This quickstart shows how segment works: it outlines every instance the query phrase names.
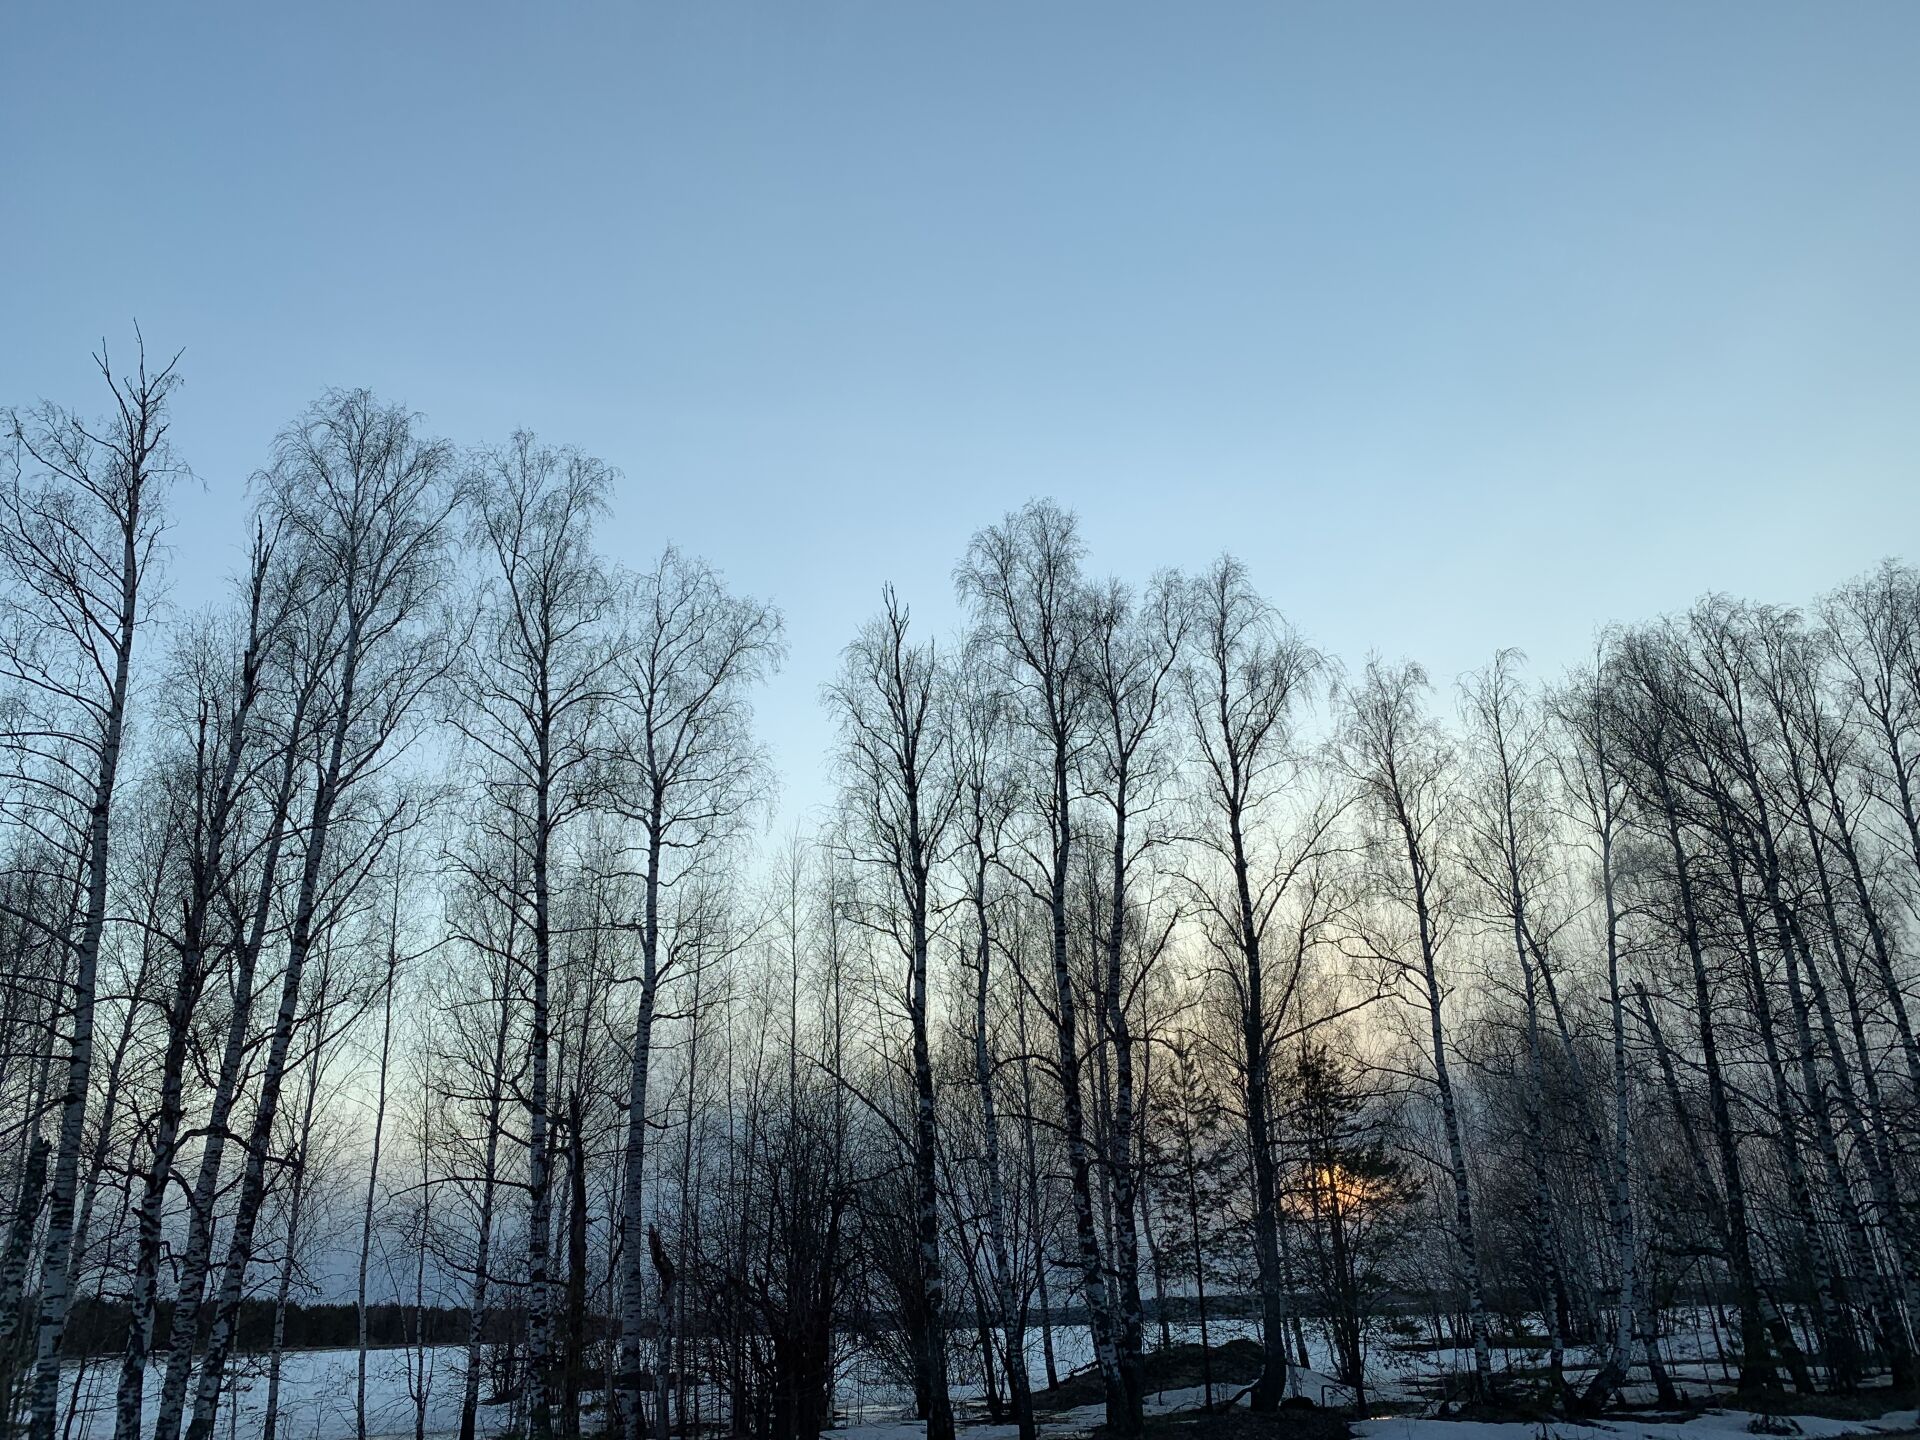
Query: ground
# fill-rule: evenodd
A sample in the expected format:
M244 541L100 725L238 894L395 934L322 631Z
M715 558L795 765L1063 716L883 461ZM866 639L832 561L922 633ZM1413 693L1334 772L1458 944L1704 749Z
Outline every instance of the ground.
M1919 1397L1877 1389L1846 1397L1771 1395L1729 1410L1732 1376L1699 1354L1693 1335L1675 1337L1668 1346L1691 1413L1662 1415L1651 1408L1650 1386L1628 1393L1636 1408L1587 1425L1558 1420L1514 1391L1506 1408L1443 1420L1432 1413L1444 1378L1462 1363L1460 1356L1429 1344L1380 1349L1369 1388L1376 1418L1351 1422L1344 1416L1345 1390L1320 1370L1296 1371L1297 1397L1314 1405L1258 1417L1245 1410L1244 1390L1259 1373L1260 1351L1232 1321L1215 1329L1232 1337L1212 1347L1216 1413L1206 1413L1198 1344L1190 1331L1176 1325L1172 1345L1147 1356L1147 1440L1594 1440L1748 1440L1751 1436L1780 1435L1826 1440L1848 1435L1920 1440ZM283 1431L290 1440L351 1440L354 1351L289 1352L283 1382ZM1055 1328L1056 1349L1066 1374L1058 1388L1036 1392L1042 1440L1098 1440L1105 1420L1099 1377L1090 1369L1090 1347L1068 1327ZM838 1394L842 1417L834 1440L924 1440L924 1424L909 1419L898 1387L855 1369ZM370 1427L376 1435L413 1440L413 1418L405 1351L375 1351L370 1357ZM219 1434L241 1440L257 1437L266 1386L260 1357L237 1357ZM97 1362L78 1378L81 1404L67 1440L109 1440L114 1366ZM457 1421L461 1351L428 1352L432 1384L425 1429L430 1437L450 1436ZM1011 1422L989 1423L976 1388L956 1391L963 1440L1018 1440ZM1497 1356L1504 1370L1517 1374L1529 1368L1528 1346L1517 1343ZM498 1434L508 1422L505 1407L482 1408L482 1435Z

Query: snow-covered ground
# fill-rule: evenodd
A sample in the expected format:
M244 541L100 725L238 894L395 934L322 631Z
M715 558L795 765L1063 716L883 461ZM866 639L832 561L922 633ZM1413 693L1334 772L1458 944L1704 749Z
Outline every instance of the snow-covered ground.
M1749 1435L1747 1413L1714 1411L1681 1423L1633 1420L1541 1426L1398 1419L1366 1421L1357 1430L1363 1440L1720 1440ZM353 1440L356 1354L354 1350L288 1352L282 1363L279 1440ZM845 1440L921 1440L925 1427L909 1419L911 1396L856 1354L843 1368L834 1396ZM1471 1354L1444 1347L1405 1348L1382 1342L1370 1352L1369 1397L1376 1405L1419 1399L1433 1381L1471 1366ZM407 1351L390 1349L369 1355L369 1434L412 1440L416 1418ZM1718 1359L1708 1316L1668 1317L1678 1332L1661 1346L1680 1390L1692 1398L1726 1388L1732 1379ZM265 1357L235 1357L217 1431L228 1440L256 1440L261 1433L267 1387ZM426 1352L426 1430L430 1437L457 1431L465 1351L450 1347ZM79 1405L63 1440L111 1440L116 1366L105 1358L79 1372ZM1310 1369L1297 1375L1300 1392L1317 1403L1341 1403L1349 1397L1331 1376L1336 1366L1311 1326L1307 1332ZM1879 1430L1916 1430L1920 1417L1907 1410L1874 1422L1844 1422L1796 1416L1800 1434L1815 1440ZM1056 1326L1053 1333L1056 1369L1062 1377L1088 1367L1093 1360L1090 1336L1083 1326ZM978 1382L953 1387L969 1440L1014 1440L1015 1428L981 1422ZM1041 1429L1054 1440L1085 1434L1102 1421L1100 1406L1088 1406L1051 1415ZM1204 1397L1197 1386L1150 1395L1149 1411L1161 1413L1197 1408ZM1257 1333L1255 1321L1226 1319L1209 1324L1209 1341L1216 1346ZM497 1435L510 1424L506 1407L480 1407L480 1434ZM1541 1351L1495 1352L1496 1366L1541 1364ZM1037 1386L1044 1383L1042 1338L1031 1332L1029 1368ZM1197 1343L1197 1325L1170 1326L1175 1344ZM1651 1386L1635 1384L1627 1394L1634 1401L1652 1402ZM149 1375L148 1418L157 1400L158 1373ZM1568 1366L1577 1369L1588 1357L1572 1351ZM76 1371L69 1369L63 1395L72 1394ZM1220 1383L1215 1401L1224 1400L1234 1388ZM1157 1326L1149 1326L1148 1346L1158 1344Z
M355 1350L289 1351L283 1358L278 1429L281 1440L351 1440L355 1432L356 1356ZM874 1440L898 1430L901 1436L924 1434L924 1427L901 1419L912 1408L910 1395L856 1356L845 1368L835 1394L836 1407L849 1427ZM385 1350L369 1353L369 1433L413 1440L415 1415L406 1350ZM236 1356L229 1369L230 1384L221 1404L217 1433L232 1440L258 1440L266 1407L267 1381L264 1357ZM457 1431L465 1350L449 1347L428 1352L426 1433L439 1437ZM80 1378L79 1404L69 1440L111 1440L116 1369L111 1358L92 1361ZM1085 1326L1058 1326L1054 1331L1056 1366L1063 1376L1092 1364L1092 1345ZM1063 1412L1049 1429L1063 1435L1091 1429L1101 1418L1098 1406ZM1155 1411L1188 1408L1200 1404L1200 1391L1170 1391L1149 1400ZM1209 1325L1209 1340L1216 1345L1254 1333L1252 1322L1224 1321ZM497 1434L508 1426L506 1407L481 1406L478 1418L481 1435ZM1030 1366L1037 1384L1044 1381L1042 1342L1037 1333L1032 1337ZM980 1386L956 1383L953 1396L962 1406L979 1398ZM158 1398L158 1371L149 1375L146 1412L149 1422ZM1175 1343L1198 1342L1197 1326L1172 1326ZM970 1427L969 1440L999 1440L996 1426ZM69 1368L62 1396L71 1394L76 1372Z
M1889 1413L1876 1420L1841 1420L1810 1416L1760 1417L1740 1410L1711 1410L1682 1421L1624 1418L1592 1423L1502 1423L1395 1417L1356 1422L1355 1433L1364 1440L1751 1440L1755 1434L1779 1434L1778 1426L1792 1425L1787 1434L1806 1436L1811 1440L1912 1431L1916 1424L1916 1411L1909 1409Z
M349 1440L355 1435L356 1350L287 1351L281 1365L279 1440ZM368 1361L369 1435L413 1438L415 1413L408 1377L408 1351L371 1351ZM233 1440L256 1440L262 1430L268 1386L265 1357L236 1356L229 1368L230 1388L222 1398L215 1435ZM457 1432L465 1350L449 1347L427 1351L427 1432L432 1435ZM109 1357L95 1360L82 1375L79 1405L70 1434L72 1440L110 1440L114 1426L113 1403L118 1364ZM497 1433L506 1423L504 1408L481 1407L479 1414L481 1434ZM149 1428L158 1398L159 1374L149 1372L145 1413ZM71 1394L75 1371L68 1369L65 1394Z
M1768 1417L1754 1430L1756 1417L1748 1412L1714 1410L1680 1421L1625 1419L1589 1424L1496 1423L1399 1417L1357 1422L1353 1428L1359 1440L1753 1440L1754 1435L1776 1435L1779 1421ZM1904 1409L1873 1420L1854 1421L1794 1416L1789 1433L1813 1440L1835 1440L1840 1437L1913 1433L1916 1423L1916 1412ZM1046 1440L1066 1440L1087 1434L1104 1420L1101 1406L1088 1406L1046 1417L1038 1427ZM836 1433L844 1440L924 1440L925 1426L918 1422L898 1420L853 1424ZM1017 1432L1013 1425L964 1425L965 1440L1015 1440ZM1169 1392L1166 1401L1179 1396L1179 1403L1148 1406L1150 1413L1189 1408L1200 1403L1198 1393Z

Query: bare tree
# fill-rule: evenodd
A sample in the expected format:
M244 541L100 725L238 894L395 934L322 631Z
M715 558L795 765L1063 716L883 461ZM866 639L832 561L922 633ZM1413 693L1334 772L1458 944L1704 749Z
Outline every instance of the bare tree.
M1847 1233L1847 1268L1875 1291L1874 1327L1896 1385L1912 1374L1912 1350L1900 1310L1912 1302L1920 1255L1893 1150L1885 1100L1867 1036L1853 951L1871 968L1890 975L1894 966L1879 902L1871 888L1855 883L1850 890L1861 919L1841 913L1858 868L1859 847L1849 802L1842 796L1838 778L1845 765L1843 716L1833 714L1822 691L1821 671L1828 654L1828 636L1808 629L1796 613L1767 609L1755 616L1755 640L1768 712L1772 766L1787 781L1785 794L1814 875L1817 902L1809 919L1793 923L1793 940L1819 1020L1841 1124L1854 1145L1878 1224L1887 1235L1891 1274L1881 1274L1861 1208L1851 1203L1844 1167L1829 1130L1822 1129L1821 1150L1829 1188L1835 1194ZM1843 1038L1823 971L1832 964L1851 1022ZM1796 1016L1802 1035L1802 1073L1813 1056L1804 997L1796 996ZM1818 923L1826 925L1825 946L1819 944Z
M991 684L957 684L955 757L958 800L955 823L959 838L955 861L973 923L974 1006L973 1023L974 1078L981 1115L983 1164L987 1189L986 1231L993 1296L1003 1340L1002 1362L1020 1440L1033 1440L1037 1433L1027 1356L1027 1299L1014 1256L1013 1219L1002 1156L998 1067L988 1021L996 951L1006 948L997 923L1001 897L997 892L998 873L1018 797L1008 755L1009 723L1004 698Z
M648 1091L659 990L669 956L662 946L662 892L710 859L759 797L764 768L751 736L751 690L781 659L781 619L773 608L729 593L711 568L669 548L654 569L635 580L620 671L623 712L618 718L612 806L639 830L641 878L639 997L632 1046L620 1213L619 1390L623 1431L629 1440L641 1440L647 1247L644 1196Z
M271 792L251 878L243 874L228 905L236 950L224 1041L209 1103L199 1161L187 1199L187 1234L176 1272L171 1340L156 1413L156 1436L177 1437L195 1349L204 1341L207 1325L203 1305L212 1263L215 1213L230 1125L251 1051L256 977L269 934L270 914L281 889L281 867L291 833L296 793L309 753L325 668L299 664L295 635L305 633L314 620L304 597L291 608L280 686L285 691L269 724ZM128 1374L145 1360L130 1345L123 1359L122 1385L130 1403L120 1412L131 1429L116 1440L129 1440L140 1422L130 1400L143 1381Z
M1490 923L1504 930L1521 980L1524 1006L1526 1145L1533 1178L1532 1220L1537 1238L1532 1257L1544 1279L1550 1378L1557 1389L1565 1390L1567 1289L1560 1262L1562 1250L1545 1130L1546 1062L1541 1022L1543 985L1550 980L1545 961L1552 922L1545 918L1548 851L1552 838L1546 792L1550 756L1542 713L1523 690L1515 670L1523 657L1503 649L1486 669L1467 677L1462 684L1472 767L1464 798L1462 863L1482 894Z
M231 913L256 845L276 844L285 822L286 787L271 789L279 749L269 717L289 618L302 599L299 583L276 566L274 539L257 527L243 595L243 618L234 635L215 629L188 645L176 692L191 698L179 720L191 746L177 761L187 835L174 982L162 1008L166 1037L151 1148L137 1209L136 1251L116 1408L115 1440L135 1440L140 1431L148 1354L153 1324L166 1192L175 1178L185 1116L186 1069L195 1016L217 963L239 959L247 939L243 916ZM251 963L237 980L236 1010L250 1010ZM264 834L252 834L249 823L265 803Z
M392 849L392 886L387 898L383 966L378 983L380 1026L375 1074L373 1123L360 1228L355 1298L357 1343L354 1414L356 1437L367 1440L367 1375L369 1336L368 1280L373 1249L383 1144L386 1130L394 1036L394 1007L400 980L425 953L402 950L401 904L406 888L407 854L403 837L397 837Z
M511 958L528 968L532 998L529 1036L527 1265L531 1428L537 1440L553 1430L550 1282L550 986L552 969L555 844L567 825L594 801L595 762L604 749L599 730L611 701L618 647L609 623L614 601L611 580L591 550L591 528L613 477L606 465L576 452L544 447L522 431L504 448L477 456L471 466L469 527L487 563L477 641L463 672L452 717L462 736L483 762L490 828L505 855L530 954Z
M1714 1205L1741 1318L1741 1390L1752 1391L1772 1385L1775 1373L1769 1340L1782 1334L1762 1296L1755 1268L1745 1166L1742 1162L1724 1070L1696 878L1699 867L1683 797L1684 738L1679 721L1678 677L1663 639L1655 633L1629 633L1618 640L1609 659L1609 725L1638 799L1665 852L1679 939L1688 960L1701 1066L1705 1073L1723 1200Z
M1377 949L1414 980L1428 1023L1432 1077L1441 1110L1453 1194L1452 1237L1471 1330L1475 1388L1484 1396L1492 1387L1492 1367L1478 1237L1474 1221L1463 1123L1449 1059L1441 957L1455 925L1456 885L1445 867L1455 781L1452 748L1420 705L1426 677L1416 664L1389 667L1372 660L1360 685L1351 694L1342 751L1346 768L1362 788L1375 826L1381 861L1379 880L1394 909L1413 922L1411 935L1400 928L1380 937Z
M470 1211L469 1247L457 1246L450 1267L468 1273L466 1352L460 1409L459 1440L473 1440L477 1431L483 1356L494 1292L494 1241L503 1176L502 1151L509 1099L525 1074L527 1058L510 1051L521 993L518 981L526 916L519 900L525 889L520 851L484 833L477 848L496 850L495 856L460 853L453 864L455 887L450 906L450 935L467 957L464 1003L451 1009L450 1024L441 1031L450 1053L437 1069L447 1080L440 1111L448 1117L439 1144L473 1169L455 1184Z
M446 672L450 644L433 606L444 579L448 520L455 501L449 449L415 434L415 416L379 404L366 391L332 392L279 437L273 466L262 478L263 508L297 545L318 589L315 621L301 638L301 664L320 673L325 717L314 756L300 876L289 927L280 999L261 1079L217 1306L195 1392L189 1440L210 1440L266 1182L275 1116L299 1009L302 973L323 917L332 830L345 802L385 766L424 693ZM175 1440L180 1417L163 1395L156 1440ZM374 832L390 829L375 818Z
M1599 902L1611 1055L1611 1108L1609 1213L1613 1250L1608 1286L1616 1296L1610 1349L1583 1396L1584 1405L1595 1408L1627 1377L1641 1302L1634 1199L1634 1141L1622 969L1621 908L1618 885L1619 852L1629 794L1611 742L1597 675L1578 677L1554 706L1566 742L1558 758L1562 792L1568 797L1592 855Z
M974 609L981 653L1000 667L1020 723L1036 745L1039 846L1025 846L1025 863L1014 870L1046 905L1051 923L1052 1001L1057 1061L1083 1291L1096 1358L1105 1386L1108 1423L1122 1434L1133 1434L1129 1388L1121 1367L1094 1205L1091 1171L1093 1157L1085 1120L1075 985L1069 958L1067 918L1073 861L1074 769L1088 741L1088 699L1083 670L1087 650L1086 595L1080 569L1082 550L1074 518L1049 501L1036 501L975 535L955 578L959 593Z
M1326 663L1255 592L1238 560L1220 559L1194 587L1191 652L1181 675L1182 697L1198 763L1196 846L1208 860L1192 887L1209 943L1226 965L1238 1008L1238 1068L1242 1077L1247 1140L1254 1178L1253 1222L1265 1366L1250 1401L1258 1409L1276 1409L1288 1391L1287 1302L1279 1243L1272 1107L1273 1048L1300 979L1298 966L1283 964L1277 976L1269 976L1277 919L1283 907L1313 886L1313 873L1331 845L1340 803L1310 796L1296 715ZM1288 958L1299 959L1303 947L1295 944ZM1307 925L1318 923L1309 904ZM1311 932L1295 926L1296 939Z
M1140 1286L1140 1122L1136 1092L1135 1040L1130 1016L1152 960L1161 954L1174 917L1149 919L1133 890L1135 872L1144 855L1167 840L1156 810L1166 798L1173 754L1167 738L1167 711L1188 622L1187 594L1178 576L1159 575L1139 602L1116 581L1089 597L1085 676L1096 739L1086 758L1090 792L1104 801L1108 828L1107 907L1099 1004L1100 1026L1113 1053L1113 1111L1108 1125L1107 1169L1113 1189L1113 1263L1119 1289L1116 1337L1132 1432L1142 1427L1144 1326ZM1155 931L1130 945L1130 932ZM1127 964L1130 952L1145 963Z
M15 782L14 818L72 857L84 878L77 914L48 921L62 927L71 972L62 1011L69 1027L43 1253L29 1434L36 1440L53 1440L62 1342L72 1297L74 1210L93 1059L96 978L106 922L114 797L121 767L132 667L161 537L165 488L179 471L167 441L169 400L176 383L174 361L150 371L142 343L131 375L115 373L104 345L95 360L114 402L107 420L96 424L50 405L8 418L14 449L12 473L0 487L0 570L7 582L0 609L0 682L13 687L17 706L1 735Z
M928 967L937 900L932 879L949 846L960 795L954 768L954 686L933 643L915 644L909 637L909 613L889 586L880 618L868 624L846 651L840 677L827 693L841 733L843 843L856 865L871 871L869 893L857 911L865 923L885 935L905 963L904 999L910 1025L915 1112L912 1151L920 1310L920 1384L927 1397L928 1440L952 1440L954 1421L948 1386L946 1324L936 1161L936 1102L929 1034Z
M1916 872L1920 875L1920 646L1915 637L1920 628L1920 573L1889 561L1872 574L1841 588L1822 605L1822 620L1837 660L1840 682L1862 721L1862 772L1866 794L1897 826ZM1901 1044L1911 1084L1920 1092L1920 1047L1909 1012L1907 998L1884 947L1875 951L1879 979Z

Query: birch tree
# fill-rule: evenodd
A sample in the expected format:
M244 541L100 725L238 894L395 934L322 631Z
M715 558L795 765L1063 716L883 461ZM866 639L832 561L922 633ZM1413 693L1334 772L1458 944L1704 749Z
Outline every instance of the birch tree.
M1420 705L1427 678L1416 664L1389 667L1374 660L1348 698L1347 726L1342 747L1345 766L1361 787L1375 830L1379 881L1390 904L1390 929L1380 933L1378 949L1412 980L1427 1021L1431 1074L1441 1113L1452 1193L1452 1240L1470 1327L1474 1367L1472 1386L1484 1397L1492 1388L1492 1367L1485 1297L1467 1161L1465 1130L1451 1066L1445 1012L1447 992L1442 973L1443 953L1454 932L1458 887L1446 864L1455 781L1453 753L1445 737Z
M649 1319L644 1299L650 1250L645 1231L645 1160L649 1085L659 993L670 956L663 942L662 899L667 889L712 860L760 796L766 772L751 733L751 690L782 658L782 621L773 607L730 593L712 568L669 547L652 570L634 580L619 671L621 700L610 804L637 831L641 885L639 991L632 1045L621 1181L618 1391L626 1440L643 1440L645 1387L641 1341Z
M419 701L447 670L450 643L434 607L442 586L455 491L449 447L416 434L416 418L398 407L382 406L366 391L331 392L279 438L273 466L261 478L263 510L299 548L317 588L314 622L301 637L301 664L318 674L324 714L314 748L298 885L289 922L280 997L264 1063L217 1303L196 1387L188 1440L210 1440L266 1183L277 1109L299 1010L303 972L323 921L334 825L347 802L380 773L414 718ZM156 1440L175 1440L180 1419L164 1392Z
M605 750L601 727L612 694L618 648L611 621L614 599L610 578L591 549L592 526L614 475L603 463L571 450L543 446L521 431L502 449L479 454L470 464L468 526L485 567L476 643L460 678L453 722L482 765L487 829L511 864L494 882L507 882L528 952L507 957L523 969L531 990L527 1108L527 1297L529 1324L530 1425L536 1440L545 1440L553 1431L550 1268L551 1211L550 1012L556 846L570 822L595 802L596 763Z
M174 691L190 699L177 720L190 745L176 760L187 833L173 984L161 1007L166 1036L150 1151L136 1209L136 1246L116 1407L115 1440L136 1440L141 1427L147 1362L153 1326L166 1193L176 1177L185 1113L188 1052L195 1033L194 1018L218 965L238 959L245 940L245 905L235 906L256 847L273 841L284 824L284 797L272 791L277 747L270 716L287 623L302 594L300 584L276 563L276 538L257 528L249 560L239 625L213 628L189 643ZM250 999L251 967L235 981L241 999Z
M1326 664L1254 590L1238 560L1220 559L1194 587L1191 650L1181 674L1181 695L1195 756L1195 848L1203 857L1190 885L1208 944L1226 970L1237 1008L1236 1067L1243 1083L1243 1114L1253 1177L1253 1238L1261 1311L1262 1373L1249 1400L1257 1409L1275 1409L1288 1392L1287 1305L1279 1242L1272 1091L1275 1020L1287 1016L1299 977L1298 967L1282 964L1273 976L1276 916L1312 884L1316 866L1330 851L1341 806L1339 799L1316 794L1297 727L1299 711Z
M1068 909L1074 862L1075 770L1089 739L1084 665L1087 653L1086 595L1080 567L1083 550L1074 518L1049 501L1036 501L975 535L955 578L960 597L972 606L982 658L996 665L1014 702L1014 712L1034 744L1038 837L1014 872L1046 906L1051 928L1052 1016L1081 1280L1095 1354L1105 1390L1108 1423L1118 1433L1131 1435L1134 1410L1120 1362L1093 1199L1092 1154L1084 1109L1077 996L1069 958Z
M520 850L485 835L454 860L449 935L462 957L460 996L440 1033L447 1052L435 1067L445 1086L438 1113L446 1118L441 1147L459 1177L454 1183L469 1214L468 1243L444 1259L449 1268L467 1273L467 1317L458 1440L473 1440L477 1432L484 1347L494 1293L494 1247L500 1194L506 1182L503 1150L509 1102L526 1073L526 1056L512 1046L521 993L520 978L525 917L519 898L525 887Z
M1609 1220L1613 1246L1608 1287L1616 1297L1608 1354L1589 1382L1582 1403L1594 1408L1627 1377L1641 1300L1634 1192L1634 1140L1626 1023L1618 849L1622 841L1628 793L1611 741L1598 678L1590 674L1576 678L1553 707L1565 741L1556 758L1562 789L1591 854L1606 978L1605 1000L1610 1046Z
M1103 801L1109 846L1106 867L1107 908L1098 1009L1102 1034L1113 1053L1114 1104L1108 1130L1107 1172L1113 1189L1113 1264L1119 1293L1115 1340L1129 1408L1128 1429L1142 1428L1144 1319L1139 1283L1141 1170L1135 1044L1131 1016L1146 976L1146 964L1127 964L1130 951L1151 959L1163 951L1161 939L1173 922L1150 917L1134 892L1135 871L1145 856L1167 840L1160 809L1167 797L1171 767L1167 717L1188 621L1187 594L1177 575L1158 576L1139 601L1116 581L1089 597L1084 682L1089 693L1094 739L1087 752L1088 791ZM1161 935L1139 936L1162 925Z
M281 890L281 874L299 786L309 754L325 669L300 662L313 649L298 642L316 623L311 594L303 593L289 608L277 690L281 692L267 722L270 795L256 856L230 903L235 952L224 1039L209 1104L199 1159L187 1198L187 1231L176 1272L171 1339L156 1412L156 1440L177 1438L195 1350L206 1336L205 1291L211 1270L215 1212L231 1124L252 1047L256 979L268 937L271 912ZM129 1428L115 1440L131 1440L140 1425L134 1397L144 1380L130 1372L143 1368L144 1356L130 1344L123 1358L122 1389L127 1400L115 1419Z
M1706 1081L1722 1201L1715 1206L1740 1317L1741 1341L1740 1389L1749 1393L1772 1385L1775 1376L1771 1340L1780 1333L1763 1301L1755 1268L1746 1169L1741 1158L1729 1091L1721 1059L1720 1035L1696 881L1699 863L1682 792L1683 741L1677 726L1677 678L1665 646L1658 635L1629 632L1614 646L1609 665L1609 723L1617 751L1626 759L1635 794L1663 853L1665 876L1673 888L1675 931L1688 965L1700 1062Z
M996 957L1007 945L997 922L1004 907L999 873L1018 797L1007 751L1010 734L1004 698L991 683L956 683L956 866L972 923L972 957L974 973L973 1072L982 1128L982 1162L987 1190L986 1232L991 1284L1003 1343L1001 1355L1019 1440L1033 1440L1037 1434L1027 1356L1027 1299L1015 1258L1013 1215L1004 1166L998 1074L1000 1060L992 1040L989 1017Z
M1545 1126L1546 1061L1542 1025L1545 960L1552 922L1544 915L1547 854L1551 839L1545 790L1550 756L1541 715L1523 691L1516 672L1521 656L1503 649L1486 668L1461 682L1470 748L1461 855L1465 869L1480 892L1489 923L1504 930L1521 983L1524 1016L1526 1145L1533 1181L1531 1215L1536 1241L1532 1256L1544 1279L1550 1377L1556 1389L1565 1391L1567 1299Z
M1863 774L1869 792L1920 876L1920 646L1915 637L1920 627L1920 571L1890 561L1873 572L1842 587L1822 603L1822 619L1838 662L1839 678L1859 712L1863 737ZM1887 983L1887 998L1914 1085L1920 1089L1920 1049L1905 999L1896 983Z
M14 786L12 818L71 858L82 881L72 916L30 917L30 923L58 925L70 969L59 1010L64 1030L64 1065L41 1262L29 1433L33 1440L53 1440L63 1337L71 1304L75 1203L93 1060L96 980L106 926L115 794L120 775L135 652L155 581L167 488L181 471L168 442L168 404L177 383L174 361L150 370L141 344L131 373L116 372L104 345L94 359L112 400L107 418L97 423L50 405L7 417L14 449L0 494L0 683L12 687L14 703L1 736Z
M961 795L956 780L953 682L934 646L911 641L908 612L889 587L881 616L864 628L845 653L841 675L828 693L840 734L842 836L850 857L871 881L858 914L892 944L904 966L904 997L911 1035L914 1117L912 1165L922 1333L918 1362L927 1399L928 1440L952 1440L954 1423L949 1387L936 1144L936 1101L929 1031L929 963L937 908L933 876L946 857Z

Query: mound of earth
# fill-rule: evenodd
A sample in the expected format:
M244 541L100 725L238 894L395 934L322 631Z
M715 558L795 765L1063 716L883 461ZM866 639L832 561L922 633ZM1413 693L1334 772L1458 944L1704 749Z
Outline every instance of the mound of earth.
M1205 1353L1200 1345L1190 1342L1151 1351L1143 1357L1143 1378L1146 1394L1202 1386ZM1236 1338L1223 1345L1210 1346L1212 1378L1219 1401L1258 1379L1264 1362L1260 1345L1249 1338ZM1057 1387L1035 1391L1035 1405L1046 1409L1061 1410L1102 1403L1105 1398L1103 1382L1096 1366L1064 1378Z

